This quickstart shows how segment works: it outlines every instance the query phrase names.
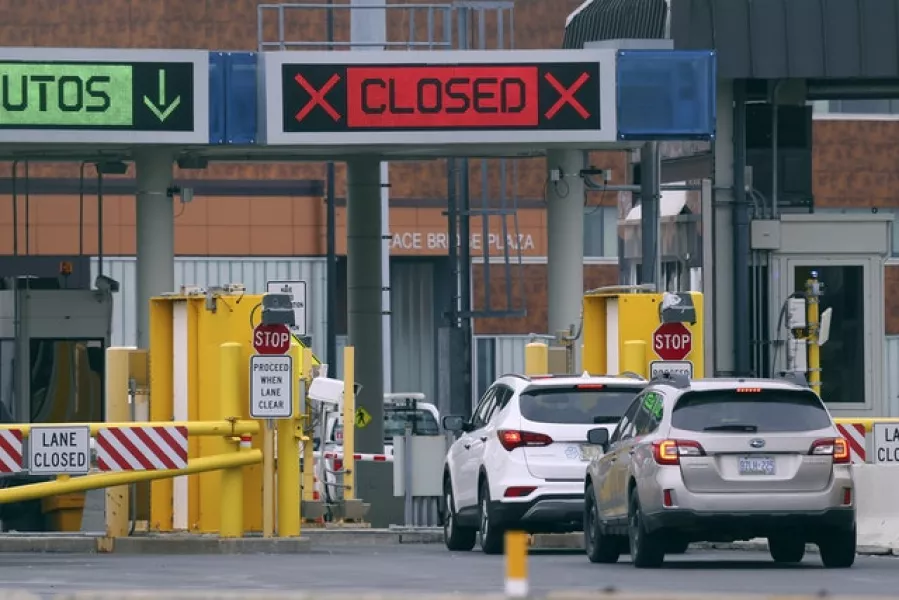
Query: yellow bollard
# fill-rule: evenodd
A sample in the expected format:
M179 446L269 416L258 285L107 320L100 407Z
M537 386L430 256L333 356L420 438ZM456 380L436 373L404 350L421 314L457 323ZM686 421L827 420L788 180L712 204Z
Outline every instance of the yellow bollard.
M528 596L529 592L527 569L528 543L528 535L520 531L507 531L505 535L505 563L506 567L505 584L505 593L507 598L524 598Z
M128 402L128 387L130 356L131 350L127 348L109 348L106 352L105 381L105 422L123 422L131 420L131 416ZM107 488L105 494L106 537L111 538L128 536L129 524L130 492L128 484Z
M542 342L531 342L526 345L525 350L525 374L529 376L548 374L549 368L549 349L548 345Z
M646 378L647 374L648 366L646 358L646 342L642 340L628 340L623 343L622 368L622 372L632 372Z
M302 501L313 501L315 489L315 463L313 443L314 433L313 427L314 417L312 404L307 397L300 398L300 406L304 408L305 418L303 426L309 440L303 444L303 448L302 497ZM305 380L307 384L311 382L313 358L311 348L303 348L302 353L302 365L301 378Z
M244 532L243 515L244 517L243 495L244 491L242 467L221 469L220 496L220 538L240 538ZM240 376L242 349L241 344L231 342L220 345L219 401L221 418L225 420L240 418L243 413L240 404ZM224 454L240 453L239 438L226 438Z
M355 461L354 457L355 447L355 399L354 346L345 346L343 352L343 372L344 386L343 409L343 466L344 500L355 500Z
M269 538L274 536L275 502L274 498L275 480L275 457L274 426L271 420L266 420L263 425L263 485L262 494L263 508L262 512L263 518L263 537Z
M300 501L300 458L297 431L301 424L298 398L301 386L299 382L302 365L301 347L292 340L290 354L293 359L293 375L292 390L293 418L277 420L277 528L279 537L298 537L300 533L301 512Z
M807 323L808 333L807 343L808 347L808 379L809 385L814 392L820 396L821 392L821 371L819 338L820 332L820 307L819 303L820 285L815 275L806 282Z

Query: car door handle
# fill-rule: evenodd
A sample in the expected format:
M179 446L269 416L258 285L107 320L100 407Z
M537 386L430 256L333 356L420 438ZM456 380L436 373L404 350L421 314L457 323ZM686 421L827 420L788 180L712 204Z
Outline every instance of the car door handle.
M463 445L465 449L470 449L471 445L472 444L465 444Z
M486 437L488 436L484 436L480 437L480 439L481 442L486 442L488 438Z
M628 452L628 454L632 456L633 455L635 454L635 449L630 449Z

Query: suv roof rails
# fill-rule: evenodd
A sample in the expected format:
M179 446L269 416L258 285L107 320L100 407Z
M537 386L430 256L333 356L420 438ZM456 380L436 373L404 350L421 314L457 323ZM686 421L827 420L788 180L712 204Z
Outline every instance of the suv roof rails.
M804 373L799 372L789 371L779 371L777 374L777 378L793 384L805 387L809 387L809 383Z
M617 376L619 377L628 378L637 380L646 381L646 378L637 373L630 371L624 371Z
M520 373L505 373L496 378L498 379L508 377L512 377L529 381L531 379L530 376L525 375Z
M691 382L689 377L680 373L674 373L664 372L659 374L651 379L651 383L659 383L671 386L678 389L689 389Z

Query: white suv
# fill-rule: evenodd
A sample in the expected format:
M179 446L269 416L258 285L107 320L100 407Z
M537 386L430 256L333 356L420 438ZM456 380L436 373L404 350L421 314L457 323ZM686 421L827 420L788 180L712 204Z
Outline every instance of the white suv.
M634 398L648 384L644 379L625 377L593 377L586 373L581 377L567 375L535 377L506 375L498 379L481 398L470 419L448 416L443 419L444 428L462 433L448 451L444 471L444 535L447 548L456 551L472 550L479 531L481 549L488 554L502 554L504 530L514 528L531 533L559 533L582 530L583 524L585 471L587 465L600 448L587 442L587 433L598 425L613 429Z

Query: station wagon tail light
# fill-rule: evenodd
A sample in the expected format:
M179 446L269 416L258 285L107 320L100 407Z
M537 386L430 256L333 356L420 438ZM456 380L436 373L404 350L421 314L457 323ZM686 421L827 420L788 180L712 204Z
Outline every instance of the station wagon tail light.
M547 446L553 443L552 438L548 435L526 431L514 430L498 430L497 434L501 444L506 450L510 452L519 447L542 447Z
M705 456L704 450L699 443L691 440L677 440L667 439L653 442L652 447L654 460L661 465L678 465L680 457L685 456L689 457L694 456Z
M816 440L811 446L809 454L813 455L824 456L829 455L833 457L834 464L848 464L851 460L848 444L844 438L841 437L837 438L832 438Z
M759 393L762 391L761 388L755 387L739 387L741 388L736 388L736 393Z
M597 390L606 388L604 384L580 384L576 385L576 389L590 389Z

